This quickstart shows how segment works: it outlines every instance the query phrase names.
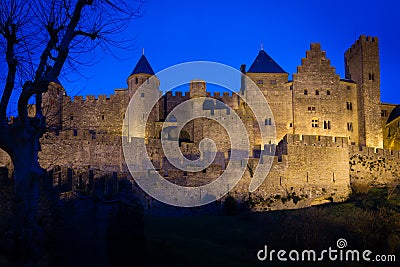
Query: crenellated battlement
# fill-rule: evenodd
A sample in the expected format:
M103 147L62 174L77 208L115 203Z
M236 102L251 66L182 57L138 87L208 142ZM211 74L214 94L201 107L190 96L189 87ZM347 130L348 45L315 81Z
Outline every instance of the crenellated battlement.
M190 97L190 92L186 91L169 91L165 93L165 96L169 98L174 97Z
M347 137L341 137L325 136L309 135L291 134L287 134L280 143L283 142L281 143L289 145L306 146L314 146L333 147L337 147L346 148L349 146L349 142Z
M173 110L176 106L189 99L190 99L190 92L186 91L177 91L173 92L169 91L164 96L164 108L167 114ZM227 105L234 109L238 108L239 99L239 95L237 93L231 92L206 92L205 96L209 98L212 98L217 99L223 102Z
M211 92L207 91L206 93L206 97L217 98L215 99L224 98L229 98L238 96L238 94L234 92L226 92L228 91L218 92L219 91ZM169 99L179 98L182 97L189 98L190 96L190 92L188 91L169 91L165 93L165 96Z
M356 39L356 42L352 44L350 48L345 52L345 56L346 58L351 57L361 48L361 44L364 43L373 43L377 45L378 45L378 37L374 36L371 36L361 35L357 41Z
M99 106L100 110L97 110L98 113L103 113L102 110L109 112L111 107L110 105L128 105L128 90L124 89L115 89L114 94L108 95L101 94L97 96L95 95L89 95L65 96L63 97L64 111L63 113L68 113L68 116L75 116L80 117L83 109L87 108L90 112L94 107ZM173 92L169 91L164 96L166 102L168 106L167 110L170 111L174 107L190 98L190 92L186 91L177 91ZM239 96L237 93L227 92L207 92L206 96L212 98L217 99L223 102L232 107L236 107L238 100ZM110 106L108 109L107 106Z
M400 159L400 151L377 148L362 146L350 146L349 150L351 155L352 154L360 154L371 157L379 157L398 160Z
M89 103L98 102L107 102L105 101L113 102L113 100L119 100L126 97L128 93L127 89L115 89L113 94L109 95L109 96L104 94L96 95L77 95L72 97L70 96L63 96L63 99L64 103L70 103L75 104L73 103L83 104L87 102Z

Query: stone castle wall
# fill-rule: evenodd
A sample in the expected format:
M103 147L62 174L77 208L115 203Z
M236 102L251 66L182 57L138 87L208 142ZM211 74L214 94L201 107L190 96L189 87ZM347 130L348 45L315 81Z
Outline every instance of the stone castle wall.
M64 131L60 131L58 135L55 133L47 133L41 140L41 150L39 153L39 162L42 167L49 170L56 166L65 166L70 168L77 169L90 166L104 171L115 172L119 172L124 171L123 166L124 161L121 144L121 137L117 136L98 134L94 134L88 130L80 130L76 132L73 130L66 130Z
M95 96L86 96L86 100L81 96L76 96L72 99L68 96L64 96L62 100L62 121L63 123L62 128L66 130L74 130L78 131L83 130L95 130L101 133L107 133L113 135L121 135L122 122L129 99L127 90L116 90L115 93L108 98L106 95L99 95L97 99Z
M350 175L352 183L365 185L368 186L376 186L380 187L389 186L394 183L400 183L400 151L396 151L384 149L379 149L368 147L363 147L350 146L349 153Z
M352 146L348 144L347 138L339 137L288 134L277 146L277 154L273 158L273 164L267 177L259 189L251 194L251 199L255 204L255 209L287 209L305 207L325 202L345 200L350 193L351 183L359 182L374 186L384 186L396 181L400 175L400 152L373 148ZM126 173L121 146L121 138L98 134L94 139L90 131L81 131L75 136L73 130L60 132L58 137L54 132L42 140L42 150L39 154L41 165L50 169L55 166L67 166L75 171L74 178L78 179L79 173L83 173L83 180L87 180L87 171L79 172L75 170L92 169L107 173ZM165 179L187 186L196 186L208 183L219 176L223 172L226 155L220 155L218 164L214 163L204 172L192 173L172 169L160 170ZM232 194L245 201L249 201L248 187L252 178L250 169L259 163L257 158L251 158L244 176L236 187L232 189ZM154 160L162 162L163 155L159 139L149 140L148 148L149 154ZM193 153L198 148L192 143L184 143L180 144L182 153ZM68 177L64 174L62 184L72 182L64 180ZM54 176L54 183L57 183L58 176Z
M331 201L343 201L348 198L350 192L350 184L348 158L349 147L346 138L326 136L292 135L287 135L279 144L277 148L278 155L274 157L274 161L271 169L266 179L262 185L254 194L256 198L263 199L257 208L261 209L276 209L299 208Z
M4 151L0 149L0 167L5 167L9 170L12 170L13 168L12 160L11 159L9 155Z

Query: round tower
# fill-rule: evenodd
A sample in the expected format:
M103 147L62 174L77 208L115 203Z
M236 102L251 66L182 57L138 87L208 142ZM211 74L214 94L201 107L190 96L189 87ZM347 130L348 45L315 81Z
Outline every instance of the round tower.
M131 74L127 79L129 99L134 102L129 105L135 110L128 110L128 136L133 137L141 137L146 139L155 136L155 131L154 122L159 121L160 115L160 102L163 102L158 98L162 95L159 89L159 79L154 75L154 71L143 53ZM147 126L144 137L141 132L137 132L137 124ZM134 94L138 92L138 96ZM135 98L131 98L135 95Z

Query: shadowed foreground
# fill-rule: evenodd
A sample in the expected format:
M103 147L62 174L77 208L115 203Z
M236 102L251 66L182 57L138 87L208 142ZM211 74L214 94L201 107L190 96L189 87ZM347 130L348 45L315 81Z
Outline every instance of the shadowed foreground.
M50 187L43 182L38 221L38 231L34 233L36 251L27 251L24 242L12 235L13 223L13 198L11 181L2 179L0 190L1 197L0 238L0 266L128 266L237 266L298 266L299 262L258 261L256 256L258 251L267 245L269 250L299 250L310 249L320 251L329 247L336 248L336 241L340 238L346 239L348 244L347 249L370 250L375 254L395 254L397 263L400 259L400 189L371 189L367 192L355 194L347 202L298 210L252 213L236 204L229 196L222 205L222 214L205 215L192 209L169 216L166 212L163 216L145 215L135 199L127 197L108 198L101 195L70 197L63 195L60 200ZM372 263L368 265L363 262L324 262L321 266L377 266ZM388 263L380 263L379 266L392 266ZM100 184L96 188L105 188ZM311 262L303 262L310 266Z
M145 216L146 258L150 266L300 266L348 266L397 266L400 256L400 190L388 197L386 189L375 189L365 194L354 194L348 202L344 203L308 208L300 210L280 211L261 213L251 213L245 212L231 216L199 216L177 217L161 217ZM330 248L337 249L336 243L339 238L347 239L348 249L371 250L374 254L393 254L397 257L395 263L385 263L347 262L342 261L318 263L302 262L280 262L276 260L272 262L267 261L259 262L255 254L267 244L269 250L285 249L289 251L293 249L303 250L308 249L319 251Z
M1 201L0 234L0 266L120 266L129 261L142 262L144 250L143 213L136 200L131 197L122 195L112 198L99 194L94 194L90 196L80 195L76 193L69 196L64 194L59 198L57 193L43 180L41 186L41 195L36 229L30 233L33 237L34 244L27 244L26 240L20 238L15 234L13 193L11 181L2 179L0 190ZM126 181L121 181L125 187L129 187ZM94 188L104 188L104 185L98 185ZM97 183L104 182L104 179L98 181Z

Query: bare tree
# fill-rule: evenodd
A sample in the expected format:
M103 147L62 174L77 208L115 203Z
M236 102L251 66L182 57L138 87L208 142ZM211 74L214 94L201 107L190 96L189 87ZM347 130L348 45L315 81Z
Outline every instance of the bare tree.
M0 58L0 84L3 88L0 105L0 147L10 155L14 165L15 190L17 209L20 219L25 224L21 227L32 227L37 208L38 198L38 179L44 172L38 162L39 140L46 130L45 118L41 109L42 95L54 83L58 83L59 76L74 71L83 63L81 59L83 53L90 54L96 51L108 52L113 53L110 47L122 47L127 44L125 38L123 43L119 37L122 32L127 29L128 22L141 15L143 1L105 0L36 0L32 1L16 0L1 0L0 5ZM16 118L12 122L7 119L7 112L15 93L18 97ZM36 113L34 117L28 116L28 102L32 97L36 103Z

